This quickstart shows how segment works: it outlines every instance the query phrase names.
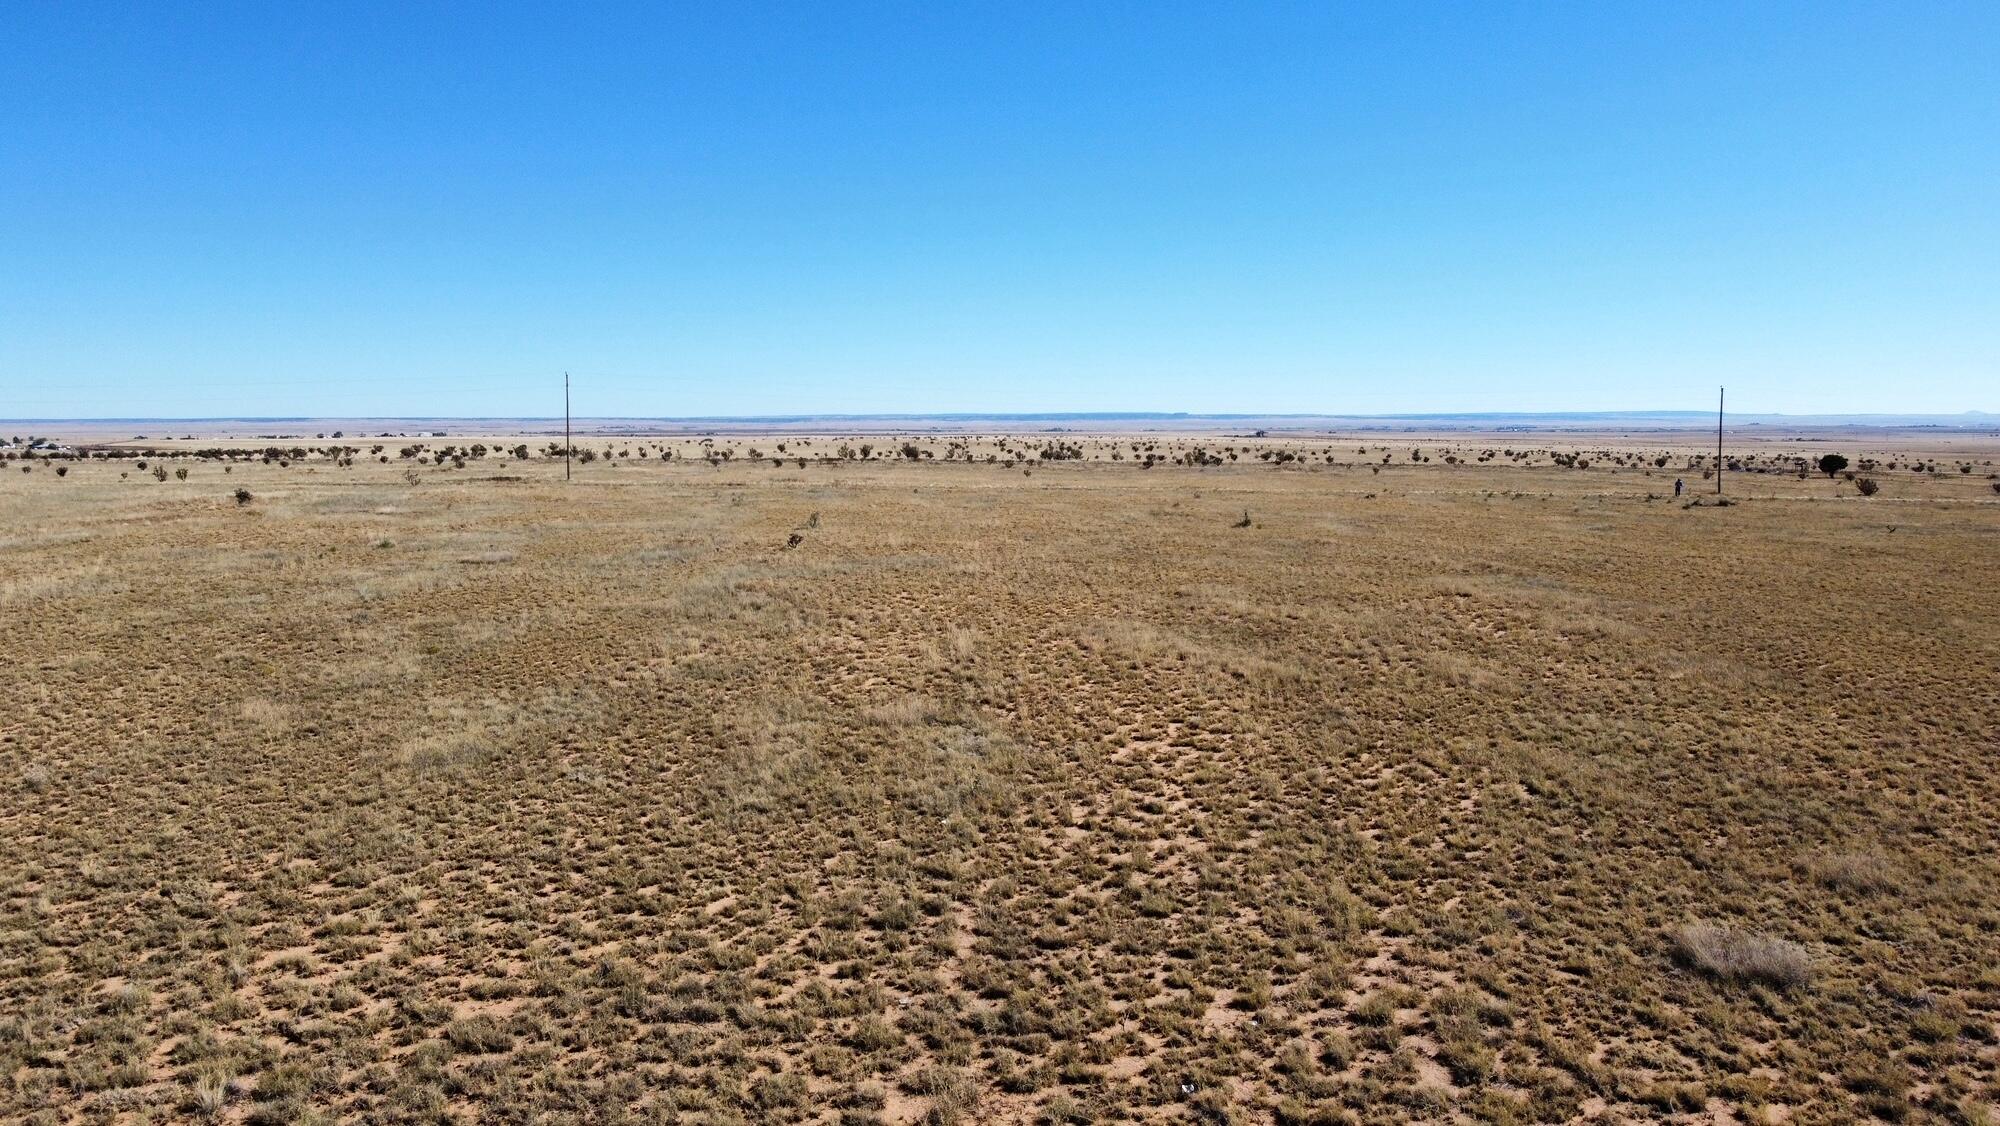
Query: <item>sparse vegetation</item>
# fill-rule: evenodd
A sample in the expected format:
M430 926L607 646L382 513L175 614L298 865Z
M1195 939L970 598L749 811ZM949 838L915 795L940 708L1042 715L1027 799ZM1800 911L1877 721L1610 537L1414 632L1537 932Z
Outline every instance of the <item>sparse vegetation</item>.
M1986 746L2000 714L1988 681L2000 638L1988 580L1994 503L1981 476L1898 474L1893 525L1830 495L1804 450L1744 451L1728 510L1648 503L1700 453L1565 437L1562 451L1397 435L1394 441L1048 434L1007 438L758 436L785 464L749 460L750 438L596 439L595 471L564 484L560 450L475 434L376 461L282 436L214 448L238 500L120 482L137 457L77 458L67 484L44 472L0 480L0 605L35 638L0 668L1 1116L10 1120L508 1120L1345 1122L1726 1119L1977 1121L1996 1089L2000 804ZM1962 451L1910 449L1896 463L1974 464ZM1805 574L1802 551L1853 562Z

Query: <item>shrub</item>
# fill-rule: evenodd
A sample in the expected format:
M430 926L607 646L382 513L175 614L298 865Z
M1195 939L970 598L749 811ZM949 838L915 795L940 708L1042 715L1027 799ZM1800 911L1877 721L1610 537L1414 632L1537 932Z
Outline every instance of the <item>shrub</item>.
M220 1075L210 1075L196 1079L193 1088L190 1108L204 1116L212 1118L220 1116L227 1102L230 1091L227 1077Z
M488 1054L508 1051L512 1046L513 1038L499 1022L492 1017L481 1015L453 1022L445 1031L445 1039L458 1051L476 1054Z
M1673 936L1675 952L1683 962L1709 975L1726 980L1744 980L1761 982L1781 988L1791 988L1805 984L1810 976L1810 960L1805 948L1786 940L1707 924L1690 924L1679 929Z
M1887 859L1874 853L1848 852L1828 855L1814 859L1809 866L1810 873L1822 884L1838 890L1870 893L1896 890L1899 883L1896 869Z
M246 488L239 487L234 491L233 495L236 502L239 506L244 506L250 503L253 498L251 492Z
M268 1101L275 1101L302 1096L310 1090L313 1084L313 1077L303 1064L283 1063L260 1073L253 1089L256 1097Z
M782 1073L762 1076L751 1083L748 1093L749 1101L758 1108L763 1110L805 1106L810 1096L810 1091L805 1077L796 1073Z
M1354 1013L1353 1019L1360 1024L1371 1027L1385 1027L1393 1021L1396 1006L1394 998L1383 992L1378 992L1370 996L1358 1006Z
M1879 490L1879 484L1875 479L1868 477L1860 477L1855 480L1855 485L1860 494L1864 496L1874 496Z
M978 1102L978 1088L964 1072L955 1067L940 1064L926 1067L901 1081L901 1085L907 1092L931 1099L931 1105L925 1121L943 1126L962 1121Z
M1836 453L1828 453L1819 458L1817 464L1820 471L1824 473L1830 478L1848 466L1849 462L1843 455Z
M849 1037L850 1044L860 1052L870 1053L882 1050L901 1042L902 1036L890 1023L879 1016L870 1015L861 1019Z

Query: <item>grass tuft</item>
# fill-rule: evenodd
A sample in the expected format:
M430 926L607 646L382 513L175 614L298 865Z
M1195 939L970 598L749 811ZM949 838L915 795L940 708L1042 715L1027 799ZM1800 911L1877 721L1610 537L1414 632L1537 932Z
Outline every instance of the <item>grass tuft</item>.
M1678 929L1673 935L1674 951L1683 962L1711 976L1726 980L1754 981L1785 989L1803 986L1811 977L1810 957L1803 947L1784 939L1707 924L1689 924Z

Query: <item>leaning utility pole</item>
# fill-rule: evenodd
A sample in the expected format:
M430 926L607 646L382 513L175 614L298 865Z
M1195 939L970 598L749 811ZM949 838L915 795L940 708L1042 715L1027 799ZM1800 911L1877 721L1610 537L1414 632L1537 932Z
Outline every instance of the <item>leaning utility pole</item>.
M1723 491L1722 477L1723 469L1723 408L1725 388L1719 386L1718 393L1718 411L1716 473L1716 489L1717 495L1721 495Z
M569 373L565 371L565 480L569 481L571 474L571 454L572 450L570 410L570 378Z

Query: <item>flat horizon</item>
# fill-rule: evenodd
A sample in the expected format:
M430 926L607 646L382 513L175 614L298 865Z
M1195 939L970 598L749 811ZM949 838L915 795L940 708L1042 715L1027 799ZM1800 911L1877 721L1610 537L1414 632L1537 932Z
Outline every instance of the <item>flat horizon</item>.
M602 413L570 415L573 421L628 421L692 423L823 421L979 421L1316 420L1532 420L1665 419L1703 421L1716 417L1711 410L1623 410L1323 412L1315 411L1256 412L1166 411L1017 411L799 412L679 415ZM0 418L0 424L91 423L398 421L533 422L560 421L564 415L516 414L403 414L155 415L124 415ZM1917 420L2000 419L2000 413L1969 409L1956 412L1759 412L1725 413L1725 419L1740 424L1770 419L1803 422L1829 420Z

